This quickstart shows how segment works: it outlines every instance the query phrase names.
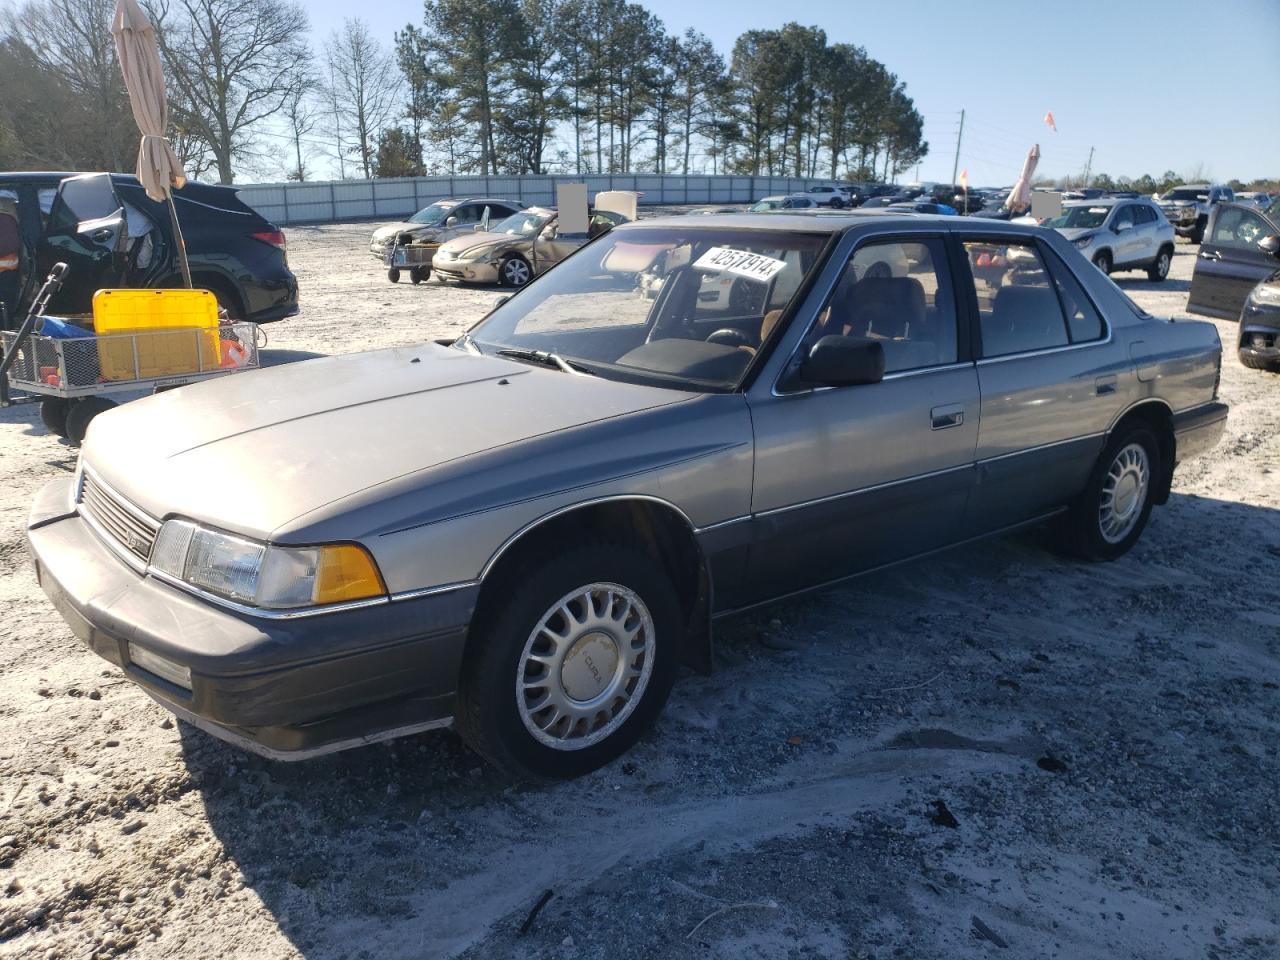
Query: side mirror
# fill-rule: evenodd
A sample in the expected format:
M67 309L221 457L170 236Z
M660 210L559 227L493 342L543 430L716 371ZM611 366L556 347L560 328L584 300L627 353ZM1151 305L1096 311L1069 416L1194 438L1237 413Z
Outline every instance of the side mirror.
M447 218L444 225L447 227L451 227L456 226L458 222L458 218L455 216L451 216Z
M1133 224L1127 221L1116 224L1113 229L1113 232L1117 234L1129 230L1133 228Z
M482 232L487 230L487 224L476 224L473 228L473 232Z
M1258 243L1258 247L1263 252L1274 257L1280 257L1280 236L1276 235L1273 235L1262 238Z
M821 338L813 346L801 365L800 376L806 384L821 386L842 386L879 383L883 378L885 362L883 347L879 341L836 335L829 335Z

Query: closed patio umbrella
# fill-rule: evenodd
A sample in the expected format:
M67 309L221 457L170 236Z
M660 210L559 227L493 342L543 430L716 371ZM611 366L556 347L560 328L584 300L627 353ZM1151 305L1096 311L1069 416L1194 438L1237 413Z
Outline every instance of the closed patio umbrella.
M171 190L183 187L186 181L184 171L165 134L169 120L164 78L154 28L136 0L118 0L112 22L111 30L135 120L142 135L137 162L137 175L148 196L158 202L167 202L171 219L182 277L187 289L192 286L186 250Z
M1024 210L1030 206L1032 181L1040 156L1040 147L1035 143L1028 153L1023 165L1021 173L1004 204L1005 208L1015 212Z

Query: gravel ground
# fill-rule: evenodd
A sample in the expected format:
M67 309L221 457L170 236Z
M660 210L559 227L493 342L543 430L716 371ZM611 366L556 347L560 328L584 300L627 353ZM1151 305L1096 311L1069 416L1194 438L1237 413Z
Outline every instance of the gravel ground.
M1212 456L1184 465L1137 549L1114 565L1074 565L1046 552L1035 533L963 549L729 622L721 631L714 677L683 676L656 731L622 761L574 783L533 787L503 782L446 731L301 764L279 765L244 754L176 722L74 639L40 593L24 556L22 525L33 492L73 467L74 451L45 432L31 406L0 411L0 623L0 955L25 957L418 958L1053 958L1274 958L1280 954L1280 426L1280 378L1244 369L1227 350L1221 396L1233 406L1225 440ZM289 252L303 291L303 315L269 329L274 360L405 343L456 333L492 305L496 290L391 283L364 250L372 223L292 229ZM1155 314L1182 313L1196 248L1181 245L1168 283L1127 275L1119 282ZM1219 323L1224 343L1233 344L1234 324Z

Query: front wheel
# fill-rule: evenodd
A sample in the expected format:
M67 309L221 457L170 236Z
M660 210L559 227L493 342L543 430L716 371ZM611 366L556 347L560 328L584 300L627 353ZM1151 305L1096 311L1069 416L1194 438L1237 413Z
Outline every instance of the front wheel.
M1166 248L1160 250L1157 257L1148 268L1148 279L1154 282L1162 282L1167 278L1171 265L1172 251Z
M528 262L521 255L510 255L502 260L499 266L499 276L503 285L511 287L521 287L527 284L533 277L533 272Z
M1207 224L1207 218L1201 218L1197 223L1193 231L1189 236L1189 241L1195 244L1200 244L1203 240L1204 235Z
M673 587L648 553L628 545L583 545L504 579L489 592L490 609L479 611L462 670L456 720L457 731L472 748L509 774L558 779L582 775L608 763L629 748L653 723L666 700L675 676L680 624L679 607Z
M101 413L113 408L118 404L104 397L91 396L74 401L71 405L66 418L66 436L74 445L78 446L82 444L92 419Z
M1060 530L1060 541L1066 552L1081 558L1100 561L1115 560L1130 550L1142 534L1153 506L1152 490L1163 469L1159 443L1150 429L1143 424L1135 424L1114 433L1099 459L1085 488L1062 519Z
M388 280L392 283L398 283L401 275L400 270L397 268L393 267L388 269L387 274Z
M1112 272L1113 264L1111 255L1108 251L1104 250L1095 255L1093 262L1104 275L1108 275Z
M67 437L67 420L70 408L69 400L63 398L50 396L43 399L40 405L40 414L42 421L51 434L61 437Z

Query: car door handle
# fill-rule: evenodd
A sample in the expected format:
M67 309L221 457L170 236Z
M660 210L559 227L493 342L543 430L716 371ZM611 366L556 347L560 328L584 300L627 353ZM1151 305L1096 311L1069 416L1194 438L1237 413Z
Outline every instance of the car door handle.
M112 236L112 231L108 228L101 228L89 234L89 238L93 241L99 243L109 240Z
M963 407L958 404L936 407L931 410L931 429L938 430L961 425L964 421L964 414Z
M1216 251L1201 251L1199 254L1200 258L1213 261L1221 261L1221 254Z
M1095 380L1095 395L1100 396L1111 395L1115 393L1117 388L1117 377L1114 375L1099 376Z

